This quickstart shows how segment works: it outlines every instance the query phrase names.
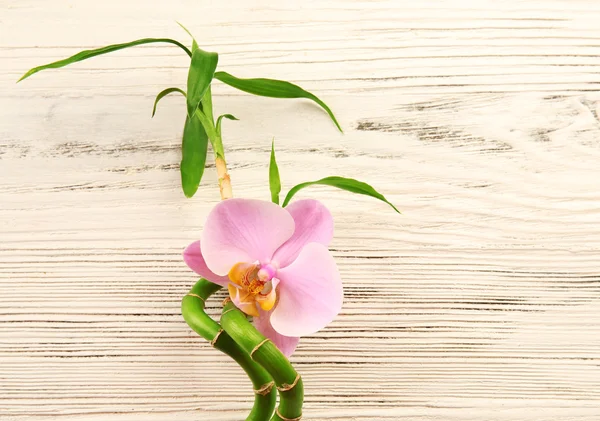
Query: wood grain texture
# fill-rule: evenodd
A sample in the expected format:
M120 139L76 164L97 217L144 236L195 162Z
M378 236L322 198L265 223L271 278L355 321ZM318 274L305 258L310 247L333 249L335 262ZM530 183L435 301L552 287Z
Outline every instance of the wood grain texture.
M404 212L401 217L379 202L317 187L302 194L323 200L335 214L336 234L332 247L345 283L346 297L342 315L326 330L304 339L292 359L306 381L306 420L600 420L600 74L600 3L592 0L426 1L306 1L302 3L257 1L61 1L0 1L0 419L8 421L241 420L251 404L250 384L239 368L191 332L180 316L179 302L196 279L181 260L182 249L199 235L206 214L219 199L214 170L208 169L197 196L187 201L179 189L178 161L185 106L180 97L164 98L154 119L149 119L154 95L166 86L184 86L188 60L175 46L140 47L36 76L18 85L14 83L26 69L88 48L150 36L186 37L173 21L180 20L194 32L203 47L221 53L220 68L242 77L273 77L291 80L318 94L333 108L347 132L340 136L319 108L310 103L251 97L220 84L214 86L216 112L234 114L242 120L223 124L234 190L238 196L269 199L267 166L271 139L275 136L284 190L301 181L334 174L358 177L379 189Z

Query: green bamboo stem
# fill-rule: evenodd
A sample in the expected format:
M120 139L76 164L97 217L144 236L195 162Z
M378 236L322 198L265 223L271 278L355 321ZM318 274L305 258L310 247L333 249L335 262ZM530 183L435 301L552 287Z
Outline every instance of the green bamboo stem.
M229 302L224 306L221 318L221 326L249 356L267 370L274 380L280 395L280 404L271 420L280 421L298 421L302 418L303 390L302 379L287 359L274 344L257 331L247 319L244 313L237 309L233 303Z
M274 411L276 402L276 393L273 387L273 379L269 373L252 359L249 354L242 349L205 311L205 301L222 287L202 278L197 282L186 296L182 299L182 314L188 325L197 333L212 344L216 348L228 355L238 363L248 375L253 385L255 397L254 406L245 421L268 421Z
M199 119L209 138L215 157L224 159L224 149L221 135L216 128L214 121L212 102L212 94L211 87L210 84L202 99L202 109L199 108L195 110L195 116Z
M215 127L212 108L212 95L210 85L202 100L202 110L199 108L195 110L195 115L200 121L211 143L215 157L215 164L217 172L221 199L225 200L233 197L231 182L227 167L221 133Z

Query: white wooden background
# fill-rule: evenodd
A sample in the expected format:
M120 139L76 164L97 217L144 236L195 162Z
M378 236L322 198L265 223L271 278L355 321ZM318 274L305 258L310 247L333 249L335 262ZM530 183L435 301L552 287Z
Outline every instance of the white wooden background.
M336 235L332 248L345 280L346 300L341 316L323 332L303 340L292 360L306 380L306 420L600 420L600 2L595 0L391 1L125 1L1 0L0 17L0 419L4 421L241 420L251 406L250 384L237 366L192 333L180 316L180 300L196 279L180 258L184 246L198 237L208 211L219 200L214 169L208 169L198 194L189 201L180 192L178 166L185 105L180 97L165 98L154 119L149 118L154 95L166 86L185 86L187 58L178 48L165 45L130 49L58 71L46 71L16 86L16 79L29 67L68 56L79 50L146 37L187 37L174 22L179 19L195 33L202 47L221 53L220 68L242 77L271 77L291 80L318 94L333 107L346 131L341 136L318 108L307 102L252 97L216 83L216 113L230 112L242 120L223 124L235 195L268 199L267 168L271 138L275 137L284 187L325 175L355 176L377 187L404 211L401 217L379 202L324 188L304 192L327 203L336 218Z

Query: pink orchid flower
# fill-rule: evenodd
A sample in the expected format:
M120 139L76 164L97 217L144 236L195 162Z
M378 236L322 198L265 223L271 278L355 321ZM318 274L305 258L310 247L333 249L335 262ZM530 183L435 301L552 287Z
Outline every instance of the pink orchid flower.
M316 200L299 200L284 208L267 201L244 199L228 199L218 204L209 214L200 240L193 243L184 251L184 260L192 270L212 282L228 288L231 299L238 308L254 318L255 327L268 338L288 357L293 353L301 336L312 334L324 327L334 319L341 309L343 297L342 283L336 264L327 247L333 236L333 219L326 207Z

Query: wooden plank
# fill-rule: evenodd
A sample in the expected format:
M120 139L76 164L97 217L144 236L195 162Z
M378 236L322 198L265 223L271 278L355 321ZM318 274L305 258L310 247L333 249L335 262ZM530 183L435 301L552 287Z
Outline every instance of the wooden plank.
M181 319L178 302L196 279L181 261L181 250L200 233L205 216L218 200L215 171L209 168L197 196L187 201L180 191L177 165L185 105L179 97L164 98L154 119L149 119L153 97L162 87L184 85L187 61L175 47L140 47L13 83L27 68L87 48L149 36L185 37L173 20L183 20L206 48L221 52L221 68L243 77L259 76L289 79L317 93L334 109L346 131L341 135L312 103L255 98L216 84L216 112L230 112L242 120L223 124L235 195L268 199L267 168L271 139L275 137L284 189L305 180L333 174L358 177L379 189L404 212L400 217L379 202L317 187L301 194L325 201L335 215L336 233L332 248L344 278L346 295L343 312L329 328L302 341L292 360L306 380L305 420L597 420L600 415L600 194L598 190L600 146L600 28L600 4L593 1L459 1L304 2L301 9L291 2L168 3L63 1L26 0L1 6L0 69L0 265L0 419L10 421L240 420L251 405L250 385L240 369L193 334Z

